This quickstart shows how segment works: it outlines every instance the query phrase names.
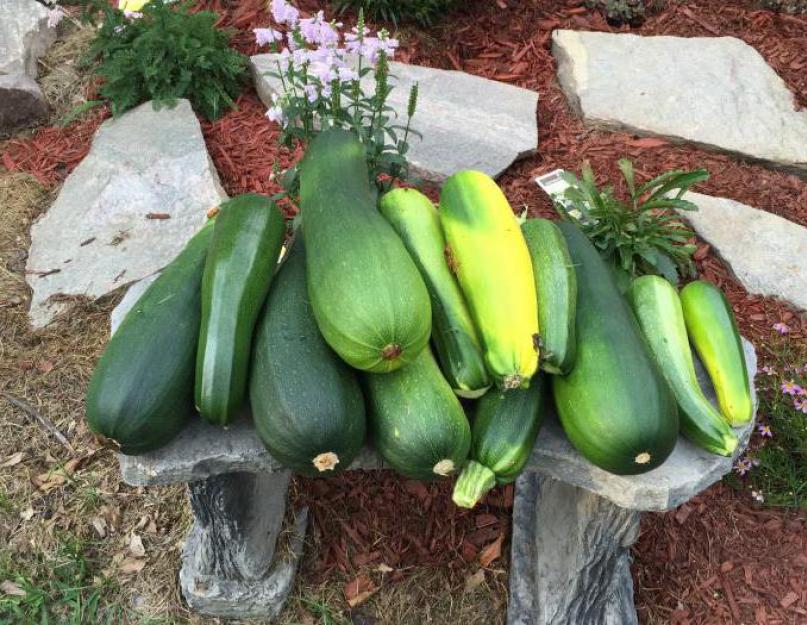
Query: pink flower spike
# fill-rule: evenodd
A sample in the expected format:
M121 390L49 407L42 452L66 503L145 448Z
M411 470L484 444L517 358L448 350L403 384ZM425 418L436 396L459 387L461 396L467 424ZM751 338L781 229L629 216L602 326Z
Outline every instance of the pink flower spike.
M786 395L792 395L790 396L800 395L803 389L797 384L791 380L781 383L781 392Z
M761 424L757 426L758 433L765 438L772 438L773 434L771 430L769 425L765 424Z
M261 46L270 44L282 40L282 33L272 28L255 28L253 31L257 45Z
M782 322L778 322L773 325L773 329L779 333L780 335L784 335L790 332L791 328L786 324Z

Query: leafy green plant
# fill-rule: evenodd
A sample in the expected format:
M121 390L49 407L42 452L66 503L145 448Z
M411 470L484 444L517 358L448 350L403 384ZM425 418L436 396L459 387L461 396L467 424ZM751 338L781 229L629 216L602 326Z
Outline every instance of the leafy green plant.
M230 34L215 28L217 14L207 11L191 13L189 3L177 4L167 0L150 0L139 12L121 11L106 4L100 7L103 19L87 57L97 63L95 73L104 79L99 94L109 103L113 116L152 99L156 108L173 105L178 98L187 98L197 112L209 119L216 119L228 108L234 108L246 74L248 58L229 47Z
M583 164L580 179L572 172L563 172L563 179L570 185L563 194L573 209L568 208L561 202L555 201L555 208L564 218L577 221L583 231L599 250L603 257L612 262L621 281L625 278L648 274L660 275L677 285L681 275L695 276L695 267L691 257L696 247L687 243L690 236L681 218L670 209L689 211L697 210L697 206L681 197L691 186L708 179L708 171L701 169L688 172L675 170L667 172L641 185L636 186L633 165L629 159L620 159L618 165L625 181L629 195L628 202L615 197L613 186L598 188L589 162Z
M405 123L396 123L396 112L386 103L392 90L389 61L399 43L383 28L373 35L365 25L363 14L360 10L357 26L344 35L338 31L340 24L326 21L322 12L311 18L300 19L297 9L284 0L273 0L271 7L275 22L287 25L286 44L276 55L276 69L267 73L279 81L281 88L267 114L268 118L282 125L281 143L290 146L299 141L304 144L322 129L337 127L353 131L364 145L371 180L379 191L388 190L394 179L409 179L409 165L406 158L410 136L420 134L410 126L417 105L418 89L416 84L410 90ZM257 43L269 44L277 52L284 35L272 29L256 29ZM297 169L293 168L284 173L281 180L289 196L296 197L298 184Z
M438 21L456 5L456 0L337 0L336 5L337 9L340 14L349 9L360 10L372 19L391 22L395 25L405 22L413 22L421 26L429 27Z

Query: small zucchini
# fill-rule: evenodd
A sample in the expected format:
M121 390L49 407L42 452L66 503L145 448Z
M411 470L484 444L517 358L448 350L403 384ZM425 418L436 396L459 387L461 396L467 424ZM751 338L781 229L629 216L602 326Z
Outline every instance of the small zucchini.
M748 423L753 418L753 405L747 369L740 337L732 310L723 293L713 284L703 281L694 281L683 288L680 296L686 328L690 339L712 381L716 393L721 414L731 425L738 426Z
M521 227L531 256L538 303L538 323L540 330L540 367L551 374L567 374L573 365L576 351L575 322L577 295L576 273L564 237L555 223L545 219L529 219Z
M253 194L246 194L234 198L223 204L217 218L202 280L201 327L196 365L195 401L197 409L206 420L217 425L227 425L242 406L245 398L253 331L274 273L285 232L284 218L276 205L267 198Z
M688 339L680 300L676 289L664 278L652 274L634 279L629 294L629 300L660 370L670 386L679 407L680 427L684 435L699 446L713 453L730 456L736 448L738 440L718 410L710 403L701 390L696 375Z
M460 289L448 266L445 256L445 240L437 211L428 198L417 190L400 188L389 192L380 199L379 209L399 235L421 273L431 298L432 320L432 340L443 372L457 395L468 398L480 397L490 385L491 381L486 369L477 333Z
M472 442L469 460L456 482L452 498L459 507L473 508L487 492L497 484L504 484L514 481L522 471L530 456L544 418L543 403L544 378L540 374L533 377L529 388L506 391L494 390L489 392L478 401L471 429Z

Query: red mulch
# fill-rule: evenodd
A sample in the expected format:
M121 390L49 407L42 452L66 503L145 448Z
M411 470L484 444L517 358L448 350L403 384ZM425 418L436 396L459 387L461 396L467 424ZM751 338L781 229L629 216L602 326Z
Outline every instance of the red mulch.
M451 501L451 482L423 482L410 480L388 471L356 471L325 480L298 478L296 503L309 507L320 546L317 560L309 573L315 580L326 578L337 570L352 577L364 568L384 564L397 570L390 576L393 580L401 577L407 568L424 565L444 568L455 573L465 571L467 563L477 561L484 548L509 533L510 513L513 503L513 485L498 488L488 494L484 503L471 510L459 508ZM501 549L506 558L507 544Z
M531 180L536 175L558 167L577 170L585 158L604 180L619 181L616 161L622 155L633 159L639 175L647 178L667 169L707 167L712 178L696 190L741 201L807 226L807 180L700 148L586 128L571 112L555 79L555 66L550 50L551 30L561 28L613 31L599 15L582 7L580 0L491 1L473 0L426 34L408 29L398 58L410 63L457 69L539 91L539 146L537 154L513 165L500 181L516 211L527 206L532 214L554 215L550 201ZM793 514L761 508L743 495L719 484L675 512L646 516L636 551L637 604L643 623L697 624L752 623L763 625L807 622L807 532ZM320 538L319 559L312 574L323 577L337 570L351 575L363 567L386 564L397 568L427 564L452 570L478 557L480 549L507 530L513 489L495 492L484 506L469 513L451 505L448 484L419 484L385 473L356 473L326 481L299 480L297 500L310 506ZM753 9L749 1L694 0L685 4L671 1L634 33L688 36L737 36L756 48L794 93L797 106L807 106L807 16L786 16ZM227 193L278 191L278 185L269 178L276 161L282 169L299 157L299 150L280 149L275 142L279 130L264 117L264 107L250 89L238 100L239 108L213 123L201 122L205 139ZM29 138L7 142L1 163L10 170L29 171L47 185L59 184L87 152L93 132L106 114L100 113L67 129L43 128ZM807 341L807 321L776 300L748 295L703 242L697 254L700 274L724 288L735 310L743 333L754 341L765 362L765 343L775 322L784 321L793 329L789 340ZM199 6L219 11L221 26L235 28L233 46L248 54L257 52L250 29L271 24L263 0L204 0ZM305 0L297 5L313 12L319 3Z
M673 511L646 516L642 524L642 533L635 549L634 583L640 620L645 623L672 625L752 624L763 625L807 623L807 531L805 514L761 508L750 503L747 497L721 484L716 486Z

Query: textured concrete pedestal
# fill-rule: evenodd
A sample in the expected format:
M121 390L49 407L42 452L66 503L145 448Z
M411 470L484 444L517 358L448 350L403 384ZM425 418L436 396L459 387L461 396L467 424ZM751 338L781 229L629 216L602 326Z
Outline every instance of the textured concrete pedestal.
M680 505L727 474L750 438L753 422L736 432L741 440L734 459L709 454L681 438L667 461L655 470L638 476L615 476L592 465L572 448L554 414L550 414L540 433L525 473L517 480L513 517L508 625L632 625L637 623L630 572L630 548L637 536L641 511L662 511ZM141 486L187 482L195 521L185 545L180 581L184 596L193 610L210 616L274 618L281 610L291 587L301 553L307 513L302 510L291 525L287 549L275 550L285 516L289 475L264 449L246 412L226 429L214 427L196 418L167 446L143 456L118 456L124 481ZM364 448L350 468L379 469L385 467L373 451ZM756 358L752 345L743 342L751 381L756 373ZM703 369L697 365L698 377L709 399L716 400ZM122 319L122 312L135 301L126 297L113 317L113 326Z

